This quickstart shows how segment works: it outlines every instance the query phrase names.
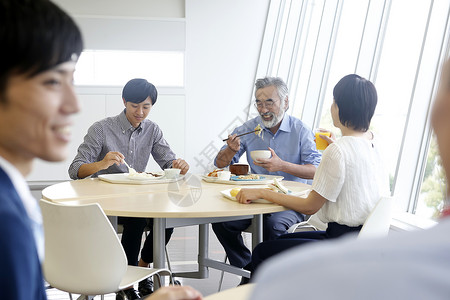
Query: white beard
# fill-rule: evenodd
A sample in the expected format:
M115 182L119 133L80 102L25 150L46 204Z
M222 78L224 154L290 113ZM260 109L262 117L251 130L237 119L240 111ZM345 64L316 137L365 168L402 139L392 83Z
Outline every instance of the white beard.
M265 121L262 117L262 115L260 115L261 120L264 126L269 129L275 127L279 123L282 121L285 111L281 109L280 108L280 113L277 115L276 116L273 112L269 112L263 115L270 115L272 116L272 120L268 121Z

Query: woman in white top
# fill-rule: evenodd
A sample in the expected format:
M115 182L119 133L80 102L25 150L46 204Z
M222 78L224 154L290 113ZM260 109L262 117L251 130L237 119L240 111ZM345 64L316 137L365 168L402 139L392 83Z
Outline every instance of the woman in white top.
M370 212L381 197L389 192L388 178L384 171L380 153L374 141L373 136L368 130L377 102L377 93L373 83L355 74L344 76L336 85L333 91L334 100L331 109L333 124L342 131L342 138L331 144L324 150L321 162L315 174L310 194L305 198L281 194L265 189L242 189L236 197L240 203L249 203L253 200L263 198L286 207L308 215L317 214L322 221L328 224L327 231L302 232L283 235L276 240L263 242L253 250L251 264L245 268L255 271L259 264L267 258L293 247L304 243L339 237L346 233L359 231Z

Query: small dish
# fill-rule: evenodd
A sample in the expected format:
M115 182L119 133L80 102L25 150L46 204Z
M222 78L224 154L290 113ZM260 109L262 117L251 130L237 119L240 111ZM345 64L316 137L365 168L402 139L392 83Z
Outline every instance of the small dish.
M251 158L256 162L257 162L262 159L269 159L271 156L271 152L268 150L254 150L256 151L251 151L250 154Z
M248 174L249 170L249 165L245 164L234 164L229 166L229 170L232 174L239 175L244 175Z

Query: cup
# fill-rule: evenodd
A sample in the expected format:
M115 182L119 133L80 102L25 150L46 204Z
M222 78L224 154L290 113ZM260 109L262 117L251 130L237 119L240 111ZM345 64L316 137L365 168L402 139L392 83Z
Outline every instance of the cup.
M231 174L231 172L229 171L219 171L218 173L217 171L217 176L219 180L230 180Z
M181 169L174 168L170 168L168 169L164 169L165 177L167 179L174 179L178 177L181 171Z
M327 148L328 144L328 142L322 138L321 139L320 135L324 135L329 137L331 136L331 132L325 131L316 131L315 134L316 146L317 150L324 150Z

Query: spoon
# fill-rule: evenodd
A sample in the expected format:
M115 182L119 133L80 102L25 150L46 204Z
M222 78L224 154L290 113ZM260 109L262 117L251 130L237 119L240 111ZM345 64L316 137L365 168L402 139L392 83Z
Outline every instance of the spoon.
M128 168L129 172L129 174L136 174L137 172L133 167L132 169L124 159L123 162Z

